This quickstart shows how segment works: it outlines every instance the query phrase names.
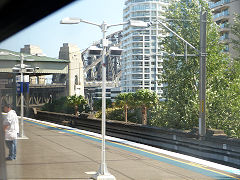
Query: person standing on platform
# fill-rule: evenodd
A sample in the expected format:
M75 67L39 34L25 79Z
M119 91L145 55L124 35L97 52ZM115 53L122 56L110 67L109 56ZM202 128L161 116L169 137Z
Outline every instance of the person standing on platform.
M6 145L9 150L9 156L5 159L8 160L12 160L16 159L17 142L17 138L19 131L19 124L18 117L16 113L12 108L11 105L5 105L4 108L4 112L7 113L7 114L4 120L3 125L5 132L5 139Z

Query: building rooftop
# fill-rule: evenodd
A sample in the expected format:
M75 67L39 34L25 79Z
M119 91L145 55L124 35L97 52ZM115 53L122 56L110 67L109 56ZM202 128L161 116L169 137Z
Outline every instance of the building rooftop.
M23 55L28 57L25 59L32 59L36 62L51 62L68 63L69 61L70 60L65 60L53 58L45 56L40 56L34 55L24 54ZM21 59L17 56L11 55L0 55L0 61L3 60L12 60L17 61ZM20 53L18 52L16 52L4 49L0 49L0 52L6 52L11 53L16 55L20 55Z

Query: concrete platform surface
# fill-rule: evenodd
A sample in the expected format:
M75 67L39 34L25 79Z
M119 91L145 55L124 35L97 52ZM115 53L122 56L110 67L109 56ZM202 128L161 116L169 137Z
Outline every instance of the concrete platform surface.
M99 167L101 156L101 144L99 139L94 140L92 137L74 134L74 131L68 131L49 125L38 123L34 123L30 121L25 121L25 134L30 139L22 140L18 140L18 147L17 160L7 162L8 180L86 180L91 179L89 174L93 171L97 171ZM206 167L203 167L190 162L184 162L181 160L171 157L167 157L164 159L161 154L157 155L140 149L124 146L118 143L112 144L110 141L107 145L107 163L109 172L115 176L117 180L176 180L183 179L188 180L192 179L197 180L224 179L228 180L233 179L240 179L240 178L235 175Z

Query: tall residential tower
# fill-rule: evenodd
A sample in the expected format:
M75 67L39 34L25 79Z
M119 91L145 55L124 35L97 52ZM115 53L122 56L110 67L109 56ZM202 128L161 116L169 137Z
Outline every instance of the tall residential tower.
M158 38L165 35L163 30L160 25L154 24L147 28L132 27L129 25L124 25L123 32L122 46L124 50L122 60L122 71L121 86L123 92L134 92L138 89L144 88L152 90L156 92L160 95L162 94L162 89L163 85L161 82L161 76L163 69L162 63L163 61L161 54L161 49L158 43ZM123 13L123 21L125 22L130 20L139 20L147 22L154 22L158 20L163 19L163 14L167 7L170 0L125 0L125 7Z
M225 46L225 52L229 52L231 57L235 57L237 55L234 51L230 42L231 38L235 38L234 37L231 33L231 31L230 26L233 25L234 21L233 22L234 14L238 13L239 15L240 11L240 0L209 0L210 2L210 8L212 9L213 15L213 19L219 26L220 24L220 32L221 36L220 40Z

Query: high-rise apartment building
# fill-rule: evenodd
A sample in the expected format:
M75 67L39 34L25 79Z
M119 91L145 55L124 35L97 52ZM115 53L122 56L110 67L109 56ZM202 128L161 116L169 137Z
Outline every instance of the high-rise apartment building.
M235 57L236 55L231 45L230 40L235 37L231 34L231 31L230 26L234 23L233 18L234 18L234 14L238 13L239 15L240 11L240 0L210 0L210 2L209 4L213 14L213 19L219 26L220 24L220 36L221 34L220 40L225 46L225 52L229 52L231 56L231 57Z
M124 50L122 58L122 70L121 87L123 92L134 92L138 89L144 88L152 90L156 92L160 95L162 94L162 89L163 85L161 82L161 77L163 70L163 65L162 67L163 60L161 54L161 49L158 43L158 38L165 35L163 29L161 25L153 24L147 28L132 27L129 25L124 25L123 30L122 47ZM125 6L123 12L123 21L125 22L131 20L139 20L147 22L154 22L158 20L163 19L163 14L169 4L169 0L125 0Z

